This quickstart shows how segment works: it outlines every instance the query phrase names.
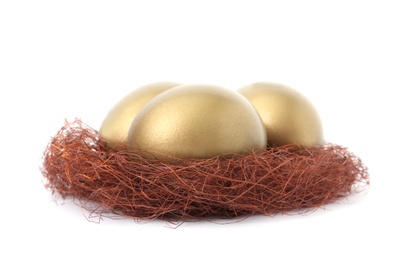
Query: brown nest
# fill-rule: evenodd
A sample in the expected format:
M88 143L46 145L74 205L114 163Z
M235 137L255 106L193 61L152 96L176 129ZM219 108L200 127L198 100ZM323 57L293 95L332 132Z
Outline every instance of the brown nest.
M100 216L111 213L138 219L162 219L172 221L181 221L211 218L229 218L259 214L268 215L313 209L335 201L369 184L367 169L360 159L341 146L327 145L320 147L299 147L292 145L273 147L253 152L248 155L235 155L230 158L216 157L208 159L191 159L168 162L146 159L124 150L108 151L104 141L100 139L97 131L85 125L79 119L72 122L67 122L52 139L44 153L42 172L47 181L47 188L60 194L63 198L72 196L80 201L81 206Z

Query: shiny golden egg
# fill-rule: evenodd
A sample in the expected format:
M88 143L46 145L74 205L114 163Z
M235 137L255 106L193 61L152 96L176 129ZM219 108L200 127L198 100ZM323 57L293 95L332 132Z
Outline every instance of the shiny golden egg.
M247 99L237 92L220 87L209 85L183 85L163 92L150 101L139 113L131 125L128 138L129 148L137 152L143 151L142 156L149 158L156 158L160 160L172 160L176 158L186 159L191 158L208 158L219 155L240 154L245 154L256 148L265 148L267 144L266 132L260 117L252 105Z
M102 123L99 132L101 137L107 141L107 145L110 147L125 145L127 142L128 132L132 122L137 114L152 98L161 93L180 84L172 82L159 82L143 86L131 92L120 101L111 109Z
M312 146L324 144L322 124L319 115L314 107L307 98L297 91L289 87L275 83L259 82L244 87L238 90L243 95L251 102L258 112L265 126L267 134L268 141L270 145L296 144Z

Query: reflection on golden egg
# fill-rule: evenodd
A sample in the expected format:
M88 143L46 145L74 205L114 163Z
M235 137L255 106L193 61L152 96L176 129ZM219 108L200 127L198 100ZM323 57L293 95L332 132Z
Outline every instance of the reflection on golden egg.
M131 92L114 106L109 112L102 124L99 131L101 137L106 140L109 147L113 147L119 145L125 145L128 137L128 132L132 122L138 113L152 98L161 93L180 84L172 82L159 82L143 86Z
M267 144L266 132L260 117L250 102L237 92L220 87L208 85L184 85L166 91L153 99L140 111L131 126L128 138L129 148L135 151L149 151L141 155L149 158L153 157L162 160L170 160L174 158L207 158L219 155L232 154L244 154L256 148L265 148Z
M289 87L275 83L259 82L240 88L239 92L247 98L251 102L258 112L265 126L267 134L268 142L272 145L295 144L312 146L316 145L320 145L324 143L322 126L321 121L316 110L309 100L297 91Z

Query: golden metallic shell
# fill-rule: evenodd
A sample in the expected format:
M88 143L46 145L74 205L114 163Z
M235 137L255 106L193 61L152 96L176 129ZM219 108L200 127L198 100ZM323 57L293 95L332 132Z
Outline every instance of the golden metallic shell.
M324 144L322 124L317 112L314 107L307 98L292 88L283 85L272 83L260 82L240 88L239 92L247 98L251 102L258 112L265 126L269 144L275 145L292 144L292 143L311 146Z
M101 137L107 140L109 148L119 145L127 144L128 132L132 122L138 113L153 97L173 87L180 85L179 83L169 82L159 82L143 86L131 92L114 106L109 112L102 124L99 131Z
M250 102L237 92L216 86L206 85L184 85L169 90L157 96L146 105L139 113L132 124L128 138L129 148L135 151L144 150L150 152L141 154L146 157L153 157L163 160L169 160L174 158L207 158L219 155L239 153L246 153L255 148L265 148L267 144L266 132L260 117Z

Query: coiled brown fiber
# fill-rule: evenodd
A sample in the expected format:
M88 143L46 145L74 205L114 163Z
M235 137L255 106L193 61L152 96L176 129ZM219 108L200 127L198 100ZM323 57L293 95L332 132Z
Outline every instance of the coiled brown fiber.
M83 207L100 216L110 213L131 217L137 219L163 219L173 221L181 221L211 218L228 218L258 214L269 215L313 209L335 201L369 184L367 169L360 159L341 146L335 145L326 145L322 147L300 147L289 145L254 151L248 155L235 155L230 158L215 157L208 159L180 160L173 162L166 162L145 159L123 150L109 151L99 136L97 131L78 120L67 122L53 138L45 150L42 171L47 180L46 186L64 197L71 196L79 200Z

